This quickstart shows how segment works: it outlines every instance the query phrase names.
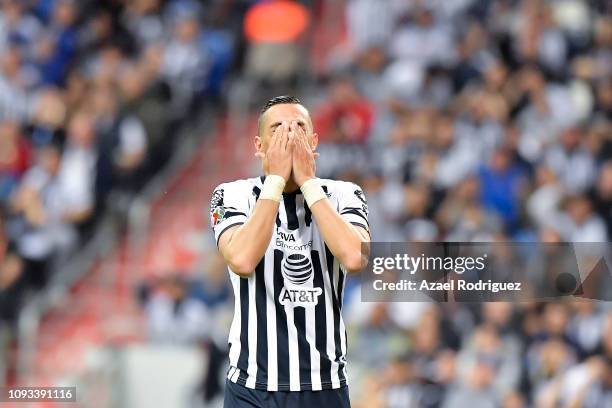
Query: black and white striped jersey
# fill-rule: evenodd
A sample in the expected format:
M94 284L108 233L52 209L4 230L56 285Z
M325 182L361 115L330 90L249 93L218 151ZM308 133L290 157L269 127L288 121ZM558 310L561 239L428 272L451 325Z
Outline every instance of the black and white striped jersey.
M346 272L324 243L314 219L299 190L294 193L284 193L280 204L273 235L264 257L249 278L242 278L229 271L235 297L235 312L229 335L230 346L228 380L250 388L272 391L296 391L340 388L346 384L346 334L341 312ZM230 227L244 223L253 211L265 178L261 177L221 184L214 191L211 203L211 221L217 242L222 234ZM328 199L344 219L369 231L367 202L360 187L353 183L323 179L321 183Z

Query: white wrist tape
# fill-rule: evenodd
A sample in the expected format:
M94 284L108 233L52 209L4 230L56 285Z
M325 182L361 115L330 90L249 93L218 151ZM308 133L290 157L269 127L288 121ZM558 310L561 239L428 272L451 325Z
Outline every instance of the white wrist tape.
M281 202L282 193L285 187L286 181L283 177L276 175L267 175L264 182L262 190L259 196L259 199L265 199L272 200L277 202Z
M320 184L319 180L313 178L305 182L300 188L304 196L304 198L308 206L310 207L318 201L326 198L326 195Z

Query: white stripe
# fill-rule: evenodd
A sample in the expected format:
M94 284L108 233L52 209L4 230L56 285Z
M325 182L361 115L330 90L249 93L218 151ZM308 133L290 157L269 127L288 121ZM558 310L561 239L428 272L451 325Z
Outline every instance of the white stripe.
M270 253L265 255L265 268L264 272L266 291L267 334L268 348L268 363L267 367L268 385L268 391L278 391L278 378L277 347L277 337L276 310L274 296L274 252L270 249Z
M345 358L347 352L346 339L346 332L342 314L339 314L340 318L339 326L340 334L340 344L342 353L342 357L344 360L343 372L346 380L348 378L346 368L347 366ZM334 275L338 277L338 283L340 280L340 272L339 263L336 261L334 261ZM344 291L346 276L346 272L344 272L342 280L343 285L342 288L342 293ZM339 307L340 305L340 300L343 296L341 292L338 298Z
M234 383L236 383L239 377L240 371L240 369L236 369L234 373L233 378L230 380Z
M313 391L317 391L322 390L320 367L320 354L316 348L316 327L315 323L316 319L315 306L305 308L305 337L309 345L310 353L311 378L310 380ZM309 227L306 226L305 217L304 195L298 195L296 199L296 206L299 219L299 236L303 242L308 242L312 240L313 232L314 231L313 224ZM323 302L323 296L320 296L318 301Z
M327 264L324 250L320 253L324 282L324 296L326 311L326 323L327 327L326 331L327 339L327 345L326 349L328 357L331 362L331 380L333 388L340 388L340 383L338 373L339 366L335 359L334 323L332 288L327 269Z
M231 324L229 336L229 342L231 343L231 347L229 353L230 366L237 367L241 347L240 340L241 315L240 298L239 294L240 278L228 269L235 296L234 309L234 317Z
M230 367L228 371L227 378L231 380L232 377L234 373L235 369L235 367Z
M287 318L287 324L288 346L290 391L300 391L299 353L298 342L297 329L294 322L293 306L284 306ZM279 207L279 214L281 221L284 226L288 226L288 216L284 206L282 203ZM296 212L297 210L297 201L296 203Z
M257 316L255 290L256 275L252 274L248 279L248 294L249 298L248 319L248 345L249 355L248 357L247 378L245 386L248 388L255 388L257 368Z
M340 275L340 271L339 264L334 257L333 269L333 273L334 285L333 284L334 289L334 293L336 296L339 304L338 292Z
M294 321L294 311L292 306L285 306L285 309L287 317L288 339L289 366L290 386L290 391L300 391L300 382L299 359L299 354L297 330Z
M313 391L317 391L322 390L320 370L320 355L316 348L315 323L315 306L306 308L305 315L305 319L306 331L305 336L310 348L311 382ZM321 296L318 301L323 301Z

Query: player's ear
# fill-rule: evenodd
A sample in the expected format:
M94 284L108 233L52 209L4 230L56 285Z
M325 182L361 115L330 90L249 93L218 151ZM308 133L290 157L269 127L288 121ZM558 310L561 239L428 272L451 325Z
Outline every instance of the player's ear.
M318 135L317 133L313 133L312 135L310 144L313 151L315 151L318 145Z
M263 152L263 143L261 138L258 134L254 139L254 146L256 150L256 152Z

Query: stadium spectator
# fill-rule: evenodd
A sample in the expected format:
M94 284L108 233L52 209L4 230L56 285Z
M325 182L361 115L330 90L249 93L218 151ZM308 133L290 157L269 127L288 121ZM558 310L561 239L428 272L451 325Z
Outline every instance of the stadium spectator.
M211 334L208 330L210 326L210 318L209 313L203 303L190 296L188 284L179 276L165 278L148 299L145 306L147 316L149 335L151 341L162 344L196 344L208 339Z
M24 258L28 284L35 288L42 288L47 282L50 276L52 263L60 256L65 256L76 244L77 234L75 223L82 221L88 216L91 209L86 203L80 203L76 200L88 200L88 194L80 191L80 186L76 185L79 179L68 178L69 168L62 168L63 162L67 166L79 157L66 159L55 144L39 149L37 163L24 176L12 202L12 209L19 218L20 231L17 240L19 253Z
M171 36L164 50L162 71L169 81L175 93L174 97L175 107L178 111L190 107L193 96L202 91L210 69L211 61L204 43L198 16L199 9L195 4L189 3L183 5L179 3L173 11L172 19L173 23Z
M2 328L4 324L14 325L22 303L22 297L24 293L24 284L23 263L21 259L17 254L13 245L4 231L4 220L0 217L0 332L3 332ZM2 351L0 348L0 356Z
M40 83L44 85L63 85L66 73L69 65L77 50L77 32L75 25L78 12L75 0L59 0L55 2L48 28L44 35L40 36L37 46L35 63L40 76Z
M6 203L18 181L28 168L30 164L31 149L29 143L23 136L18 123L10 120L6 120L0 123L0 203Z
M22 121L27 117L31 108L31 96L27 91L28 85L24 76L23 72L21 51L15 47L11 47L0 55L0 118Z
M346 78L338 78L332 81L329 98L327 104L319 108L315 120L316 126L321 138L321 142L340 144L363 143L371 131L373 118L372 108L368 101L360 95L354 84L352 79Z
M161 13L162 9L162 5L160 0L136 0L128 3L121 17L121 22L135 40L140 48L145 48L162 40L165 34L166 26L165 28Z
M484 207L493 211L501 217L507 230L512 231L517 225L520 216L518 206L525 184L525 175L521 168L516 164L512 162L511 153L502 147L493 152L489 164L481 168L479 172L481 199Z
M566 205L566 211L562 216L560 220L560 227L563 238L569 242L607 242L608 238L605 223L593 210L593 206L586 196L581 195L568 198Z

